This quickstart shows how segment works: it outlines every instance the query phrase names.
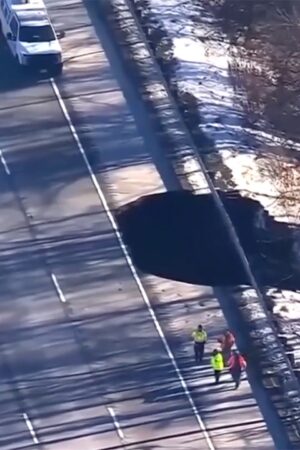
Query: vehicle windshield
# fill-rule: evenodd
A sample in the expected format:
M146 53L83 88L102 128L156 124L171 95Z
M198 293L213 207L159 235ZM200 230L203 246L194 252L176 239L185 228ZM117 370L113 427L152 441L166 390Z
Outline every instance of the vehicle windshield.
M20 27L19 38L20 42L26 42L30 43L37 42L47 42L55 40L55 36L52 27L48 25L44 25L46 26L24 26Z

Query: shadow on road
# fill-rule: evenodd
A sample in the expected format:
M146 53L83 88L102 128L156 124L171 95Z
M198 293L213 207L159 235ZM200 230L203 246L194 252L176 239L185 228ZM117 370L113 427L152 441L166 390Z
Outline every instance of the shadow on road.
M195 284L215 286L224 286L249 284L249 280L243 268L238 255L232 243L211 195L194 195L188 191L175 191L143 197L119 210L117 216L125 240L130 249L135 263L141 271L174 280ZM291 236L291 229L273 220L257 201L242 197L236 192L219 193L238 233L240 241L250 261L258 268L263 284L279 287L300 287L292 267L293 247Z

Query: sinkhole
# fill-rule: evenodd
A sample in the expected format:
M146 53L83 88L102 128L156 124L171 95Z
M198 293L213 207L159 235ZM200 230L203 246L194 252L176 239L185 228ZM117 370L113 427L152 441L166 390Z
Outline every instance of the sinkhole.
M138 269L145 273L152 274L165 278L200 285L218 286L250 284L236 250L230 239L229 235L211 194L195 195L189 191L171 191L142 197L135 201L124 206L117 211L117 218L124 240L130 251L133 260ZM237 192L225 193L220 192L220 197L238 233L240 241L248 256L259 253L257 234L258 230L257 224L263 215L268 219L260 204L253 200L242 197Z

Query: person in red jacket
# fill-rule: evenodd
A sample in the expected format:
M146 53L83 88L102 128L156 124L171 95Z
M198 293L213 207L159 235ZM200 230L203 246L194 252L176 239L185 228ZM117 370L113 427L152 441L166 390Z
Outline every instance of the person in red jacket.
M225 364L227 365L229 357L230 357L232 348L234 346L235 342L235 338L233 334L230 330L226 330L226 331L222 337L220 339L221 348Z
M230 358L228 360L228 367L235 385L235 389L238 389L239 385L240 385L241 377L243 370L245 370L247 366L247 364L243 356L236 350L234 350L231 354Z

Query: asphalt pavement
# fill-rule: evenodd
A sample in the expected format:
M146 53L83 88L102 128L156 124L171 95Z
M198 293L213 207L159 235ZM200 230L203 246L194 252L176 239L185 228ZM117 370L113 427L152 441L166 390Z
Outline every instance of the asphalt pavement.
M139 286L122 251L106 206L114 208L143 195L178 187L177 183L154 134L146 112L127 74L122 68L104 24L96 23L97 34L82 2L58 2L49 0L48 5L56 26L64 28L67 34L62 44L66 59L65 74L54 83L24 75L17 71L2 46L1 55L0 92L0 147L2 158L0 169L1 338L0 343L2 405L0 419L0 445L2 450L31 448L72 450L85 448L90 450L127 449L194 449L251 448L270 449L274 446L247 381L237 393L231 390L228 376L220 388L213 387L211 373L206 363L201 370L193 366L189 335L196 321L203 321L209 328L210 337L214 342L226 325L210 288L190 286L153 277L143 277L147 291ZM166 345L165 335L179 365ZM77 133L84 147L77 143ZM155 309L159 321L152 316ZM154 311L147 303L150 298Z

